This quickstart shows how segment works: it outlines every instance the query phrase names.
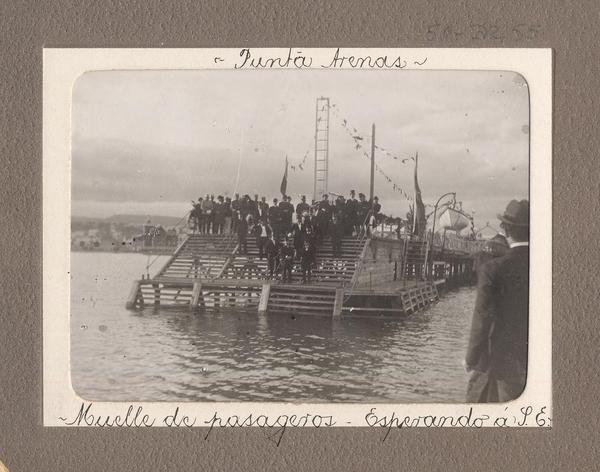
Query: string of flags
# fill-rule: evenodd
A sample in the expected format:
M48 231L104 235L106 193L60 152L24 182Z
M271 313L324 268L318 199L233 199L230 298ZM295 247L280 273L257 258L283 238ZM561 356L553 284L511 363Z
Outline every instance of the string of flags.
M364 141L364 137L360 135L357 129L349 125L347 119L340 117L336 104L331 104L331 110L337 118L341 120L342 125L355 142L356 145L360 141ZM376 144L374 148L394 160L398 160L404 164L410 161L414 161L414 157L410 156L408 157L402 158L391 152L383 147Z
M306 152L304 154L301 162L297 164L290 164L290 169L295 172L298 171L303 171L305 168L306 163L308 159L310 151L312 146L310 145L309 145Z
M353 140L355 149L359 151L362 150L364 156L370 160L371 156L363 147L364 136L361 135L358 130L350 125L347 119L340 117L335 103L331 105L331 110L347 133ZM375 164L375 168L379 174L381 174L386 181L392 185L393 191L400 193L403 197L409 201L413 201L413 197L409 194L387 174L384 171L378 164ZM410 160L415 161L413 157L401 159L391 153L380 146L375 145L375 149L379 150L395 160L400 160L403 164Z

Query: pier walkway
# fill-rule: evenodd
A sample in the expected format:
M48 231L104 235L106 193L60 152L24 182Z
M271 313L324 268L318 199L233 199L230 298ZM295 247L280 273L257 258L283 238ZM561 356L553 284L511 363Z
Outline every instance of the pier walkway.
M433 255L428 253L429 245L424 241L375 237L349 237L342 240L341 252L335 256L329 237L317 246L316 259L309 283L303 283L299 261L294 263L291 282L282 283L280 273L268 278L267 260L259 258L256 240L252 237L248 238L248 254L240 254L235 236L189 234L154 277L135 281L127 302L128 310L149 306L185 307L192 310L213 309L236 309L334 316L408 315L425 307L438 299L437 283L425 279L428 257L434 257L433 266L440 280L446 281L448 264L434 260L452 258L456 272L464 275L471 270L470 252L447 249L444 254L434 248Z

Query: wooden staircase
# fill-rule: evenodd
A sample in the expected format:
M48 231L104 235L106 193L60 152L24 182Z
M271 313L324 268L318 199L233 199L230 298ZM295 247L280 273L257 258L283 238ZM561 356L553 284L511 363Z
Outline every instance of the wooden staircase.
M268 312L285 312L291 315L318 315L331 317L336 303L336 288L331 288L315 287L308 285L301 286L277 285L271 285L267 308Z
M146 306L187 307L191 310L249 309L253 311L283 313L287 315L314 315L339 317L343 314L383 315L412 314L438 299L437 290L433 284L422 280L427 254L426 242L410 241L405 245L363 238L343 238L340 253L334 255L331 241L328 237L318 246L310 283L303 284L300 263L294 262L291 282L282 283L280 271L269 279L266 258L259 259L256 238L248 238L248 254L239 254L236 235L207 235L191 234L176 250L155 277L135 281L126 305L129 310ZM365 270L380 277L374 285L357 287L361 274ZM414 281L414 286L406 286L406 279ZM388 283L388 288L380 287Z
M337 286L343 286L349 284L357 267L359 257L363 249L363 244L353 238L343 238L340 254L334 256L331 241L328 237L317 247L316 262L312 271L311 284L325 284ZM237 250L222 275L223 278L235 279L246 278L255 280L268 279L268 267L266 257L260 259L256 239L252 237L248 239L248 254L240 254ZM292 271L292 283L300 284L302 280L302 273L299 261L295 261ZM281 279L281 272L274 274L273 280L277 281Z
M155 277L160 279L171 278L189 278L210 279L219 277L224 267L229 261L236 246L236 238L232 235L209 235L191 234L175 252Z

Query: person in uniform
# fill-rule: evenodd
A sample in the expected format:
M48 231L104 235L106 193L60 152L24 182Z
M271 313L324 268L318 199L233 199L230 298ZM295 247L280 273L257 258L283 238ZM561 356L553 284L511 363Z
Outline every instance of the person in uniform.
M332 221L330 227L330 231L333 253L334 257L341 257L342 240L344 229L340 221L336 212L332 217Z
M202 212L201 225L200 231L203 235L208 233L209 217L210 213L212 210L212 203L210 199L210 195L206 194L204 199L201 205Z
M214 205L213 213L214 215L214 220L213 234L217 234L219 235L223 234L223 231L225 223L225 216L226 210L223 196L219 195L217 198L217 202Z
M269 209L269 221L273 231L276 240L279 240L281 235L281 211L278 204L278 199L274 197L273 201L273 205Z
M267 261L268 277L272 280L278 268L279 264L279 245L274 238L272 234L271 237L265 242L264 249L266 255Z
M465 369L470 375L466 397L467 403L484 402L505 402L519 398L525 387L527 374L528 352L529 259L529 200L512 200L508 205L503 215L498 215L509 242L510 248L503 256L495 258L482 265L478 272L477 293L465 363Z
M269 205L267 201L265 196L261 196L261 200L259 203L259 218L264 219L268 219L269 207Z
M345 200L342 195L338 195L332 208L332 215L335 214L337 218L338 223L345 227L344 221L345 213Z
M190 213L190 225L193 232L200 232L201 228L202 212L202 201L203 201L202 197L198 197L198 202L192 202L192 209Z
M304 239L304 233L305 225L301 217L297 214L297 220L292 227L291 233L292 237L293 245L295 252L296 258L300 257L302 251Z
M247 244L248 226L246 218L241 218L240 212L238 210L234 213L236 232L238 240L238 248L239 254L248 254Z
M358 202L355 195L356 195L355 190L351 190L349 199L346 201L345 208L345 218L346 226L345 231L346 235L351 236L356 229L357 214L358 208Z
M319 234L319 242L323 238L329 234L329 224L331 217L331 206L328 199L328 194L324 194L321 200L318 205L318 211L316 217L317 224L320 230L318 234Z
M291 211L287 201L287 196L283 194L282 199L279 204L280 230L282 234L286 234L290 231L291 227L291 218L289 222L289 228L288 225L288 212L290 217L293 212L293 206L291 206Z
M297 204L296 209L296 216L302 218L304 214L309 212L310 207L308 203L306 201L306 197L307 196L303 195L301 197L301 201Z
M355 222L358 232L365 231L367 223L367 217L370 211L371 207L370 203L366 200L366 196L362 193L359 193L359 199L357 207L356 219Z
M264 249L267 242L273 235L273 231L271 227L266 221L262 220L254 226L254 234L256 237L257 245L259 253L259 258L263 259L265 255Z
M279 249L279 263L281 264L282 272L282 278L283 282L292 282L292 272L294 257L294 249L290 247L288 239L293 237L291 233L287 235Z
M223 233L228 235L233 233L233 220L232 215L233 217L233 211L231 206L232 204L232 199L229 197L225 197L224 208L225 221Z
M305 240L302 253L301 258L302 284L310 283L312 274L312 268L316 258L316 253L314 245L307 240Z
M251 204L251 212L254 219L254 221L258 221L260 215L259 208L259 196L260 195L256 194L254 196L254 200L250 202Z

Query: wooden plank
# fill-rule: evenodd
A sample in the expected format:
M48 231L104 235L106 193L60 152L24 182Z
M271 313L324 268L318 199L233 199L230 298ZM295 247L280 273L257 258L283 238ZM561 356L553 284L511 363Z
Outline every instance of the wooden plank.
M263 313L267 311L270 292L271 285L269 284L263 284L262 287L259 304L258 307L258 312L259 312Z
M403 309L399 308L382 308L360 307L344 307L343 310L344 312L348 311L352 312L356 311L365 312L375 312L392 313L396 313L401 314Z

